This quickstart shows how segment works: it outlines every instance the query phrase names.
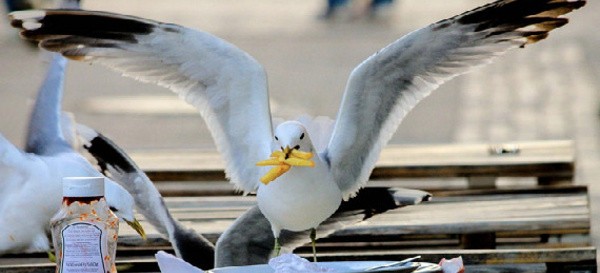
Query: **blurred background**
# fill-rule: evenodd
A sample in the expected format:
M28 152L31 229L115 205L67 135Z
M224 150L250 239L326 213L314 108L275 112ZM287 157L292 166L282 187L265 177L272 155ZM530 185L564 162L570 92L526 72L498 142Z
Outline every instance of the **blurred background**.
M510 52L484 68L446 83L416 107L403 122L392 141L396 144L461 143L487 143L538 140L573 139L577 148L577 183L590 185L590 195L593 215L599 215L600 139L599 108L600 34L596 29L600 24L600 3L591 0L587 6L569 15L571 20L568 25L551 33L548 39L520 50ZM411 31L486 3L482 0L400 0L374 15L360 16L367 4L357 0L328 19L323 18L326 1L264 0L245 1L235 0L182 0L160 1L134 0L83 0L82 8L116 12L184 25L209 32L230 42L249 53L264 66L268 74L274 117L293 118L305 113L315 116L324 115L335 118L347 78L356 65L383 47ZM69 63L63 109L74 113L78 121L100 131L128 150L155 148L215 148L202 120L195 110L181 101L169 90L123 77L99 65L83 63ZM45 71L45 65L37 48L19 38L16 30L10 28L6 17L0 27L0 132L19 147L23 147L26 124L33 100ZM592 234L598 234L598 217L594 217Z

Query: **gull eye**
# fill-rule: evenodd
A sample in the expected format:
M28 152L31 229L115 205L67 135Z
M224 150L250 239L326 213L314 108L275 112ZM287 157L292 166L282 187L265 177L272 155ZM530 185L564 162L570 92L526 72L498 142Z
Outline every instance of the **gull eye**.
M302 133L300 137L300 139L301 141L304 137L304 133Z
M275 135L275 140L279 141L278 140L278 137L276 136Z

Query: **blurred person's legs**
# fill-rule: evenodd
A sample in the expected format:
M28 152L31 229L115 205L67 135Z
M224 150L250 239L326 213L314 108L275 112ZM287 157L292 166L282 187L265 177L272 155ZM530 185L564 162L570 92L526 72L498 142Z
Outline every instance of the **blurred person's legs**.
M387 17L391 11L387 10L392 6L394 0L373 0L371 3L369 8L370 10L368 11L371 18L383 17Z
M32 8L30 3L28 2L30 1L22 0L5 0L6 7L8 12L16 11L21 10L31 9Z
M325 11L321 16L322 18L327 19L333 17L335 14L337 12L348 3L348 0L327 0L327 6Z

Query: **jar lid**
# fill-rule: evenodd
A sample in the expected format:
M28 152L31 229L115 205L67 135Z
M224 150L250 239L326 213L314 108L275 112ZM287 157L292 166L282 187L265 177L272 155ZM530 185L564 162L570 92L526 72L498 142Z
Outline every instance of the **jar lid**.
M63 197L89 197L104 196L104 177L63 177Z

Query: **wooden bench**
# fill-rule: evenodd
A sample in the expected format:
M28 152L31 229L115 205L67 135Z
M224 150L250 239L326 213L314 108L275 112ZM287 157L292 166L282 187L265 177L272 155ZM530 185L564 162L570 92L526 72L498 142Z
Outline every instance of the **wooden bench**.
M438 262L442 257L449 258L462 256L471 272L596 272L596 248L589 246L590 219L587 187L572 184L575 160L573 141L541 141L525 143L492 145L482 144L425 145L413 146L389 146L385 148L367 186L405 185L393 179L420 178L467 178L469 186L448 191L446 181L439 181L431 202L386 213L363 223L343 229L318 242L320 261L341 260L397 260L421 254L423 261ZM255 197L235 196L231 185L224 181L223 166L218 153L195 150L150 150L131 152L132 157L149 175L163 195L176 195L164 199L172 214L187 226L195 229L214 242L234 219L255 203ZM153 256L157 250L173 251L170 244L141 219L149 235L145 242L126 225L121 228L117 259L120 264L132 264L131 268L123 272L157 272L158 268ZM44 254L0 256L0 272L53 272L55 266L47 262ZM496 187L497 177L531 177L537 181L537 185L513 187ZM308 257L311 250L307 247L296 250L298 254Z
M434 145L389 145L384 148L371 176L372 180L380 180L404 178L459 177L468 179L470 188L485 188L494 187L496 178L501 177L535 177L540 185L548 185L562 182L571 183L573 178L575 158L573 141L567 140L545 141L499 144L456 144ZM232 186L225 183L224 168L220 155L216 151L194 150L147 150L127 151L131 156L156 184L159 189L167 195L192 194L196 192L201 195L203 190L208 194L234 194ZM185 184L180 181L203 181L203 183ZM178 184L168 185L174 181ZM163 181L171 181L168 183L160 183Z
M363 223L345 228L322 240L317 244L320 261L339 260L397 260L407 257L421 255L423 261L439 261L442 257L449 258L461 256L473 270L485 272L506 272L507 268L514 272L568 272L564 268L575 268L581 272L596 272L596 249L589 246L589 207L586 186L559 185L513 190L472 190L440 194L431 201L416 206L401 208L375 217ZM179 197L165 198L165 202L176 218L186 225L205 235L210 240L215 241L221 232L240 214L255 203L255 197L225 196L210 197ZM119 263L134 263L133 272L153 272L157 270L153 256L157 250L172 251L171 245L141 219L150 239L144 241L124 224L120 232L118 255ZM0 272L39 272L30 270L34 268L42 271L52 267L43 256L19 255L0 259ZM311 249L301 248L295 252L303 256L310 256ZM28 265L25 269L15 266L23 263Z

